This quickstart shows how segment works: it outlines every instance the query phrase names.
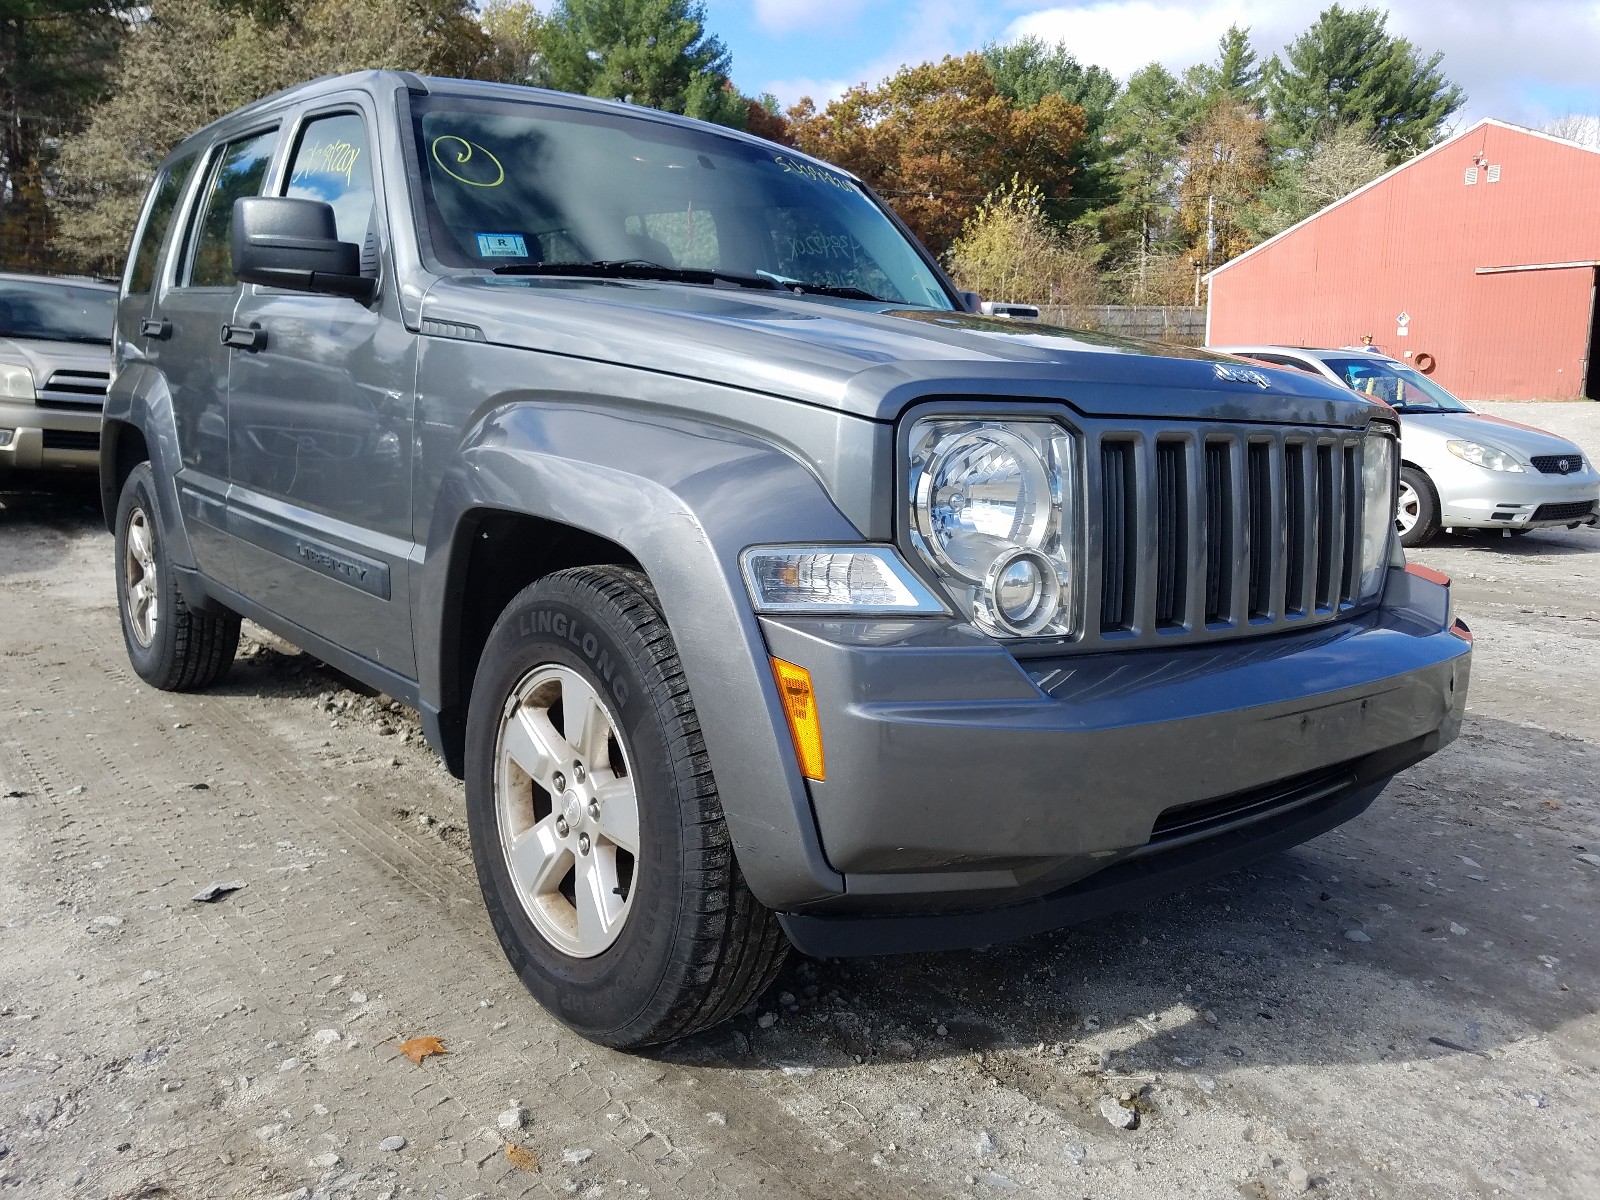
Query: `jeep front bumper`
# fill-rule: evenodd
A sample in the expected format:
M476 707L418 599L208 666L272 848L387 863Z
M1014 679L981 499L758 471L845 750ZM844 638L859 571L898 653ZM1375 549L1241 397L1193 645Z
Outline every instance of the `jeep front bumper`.
M943 623L766 618L761 622L772 654L810 670L819 702L827 777L809 785L824 852L846 881L845 892L782 918L801 949L831 955L981 944L1018 936L1139 901L1313 836L1364 810L1395 773L1450 742L1460 729L1468 682L1471 637L1450 619L1448 586L1415 569L1391 572L1384 606L1360 618L1257 640L1134 652L1025 659L965 626Z

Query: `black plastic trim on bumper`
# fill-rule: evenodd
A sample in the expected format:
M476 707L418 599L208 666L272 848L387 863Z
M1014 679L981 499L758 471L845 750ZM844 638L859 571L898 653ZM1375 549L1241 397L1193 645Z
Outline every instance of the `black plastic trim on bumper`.
M1132 858L1060 890L1030 902L983 911L955 914L821 917L780 913L777 917L792 942L801 952L817 957L845 957L964 949L1023 938L1124 910L1238 868L1268 854L1293 847L1350 820L1368 808L1388 783L1392 776L1354 786L1321 801L1162 852Z

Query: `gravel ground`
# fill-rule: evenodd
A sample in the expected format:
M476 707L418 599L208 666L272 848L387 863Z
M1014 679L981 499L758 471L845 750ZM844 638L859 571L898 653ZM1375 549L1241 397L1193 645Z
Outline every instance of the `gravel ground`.
M1366 816L1308 845L1146 909L990 951L865 961L794 961L760 1004L721 1030L638 1057L604 1051L574 1038L526 998L502 958L482 911L464 838L462 792L422 743L414 718L262 634L248 640L231 680L208 695L160 695L131 675L117 629L108 539L86 489L0 490L0 1192L21 1197L529 1196L782 1197L1362 1197L1600 1197L1600 858L1600 718L1590 698L1600 665L1600 532L1447 538L1415 556L1456 576L1460 609L1478 636L1470 715L1461 741L1397 780ZM1567 433L1600 459L1600 405L1484 406ZM396 1043L436 1035L449 1053L412 1064ZM190 899L207 884L244 883L210 905Z

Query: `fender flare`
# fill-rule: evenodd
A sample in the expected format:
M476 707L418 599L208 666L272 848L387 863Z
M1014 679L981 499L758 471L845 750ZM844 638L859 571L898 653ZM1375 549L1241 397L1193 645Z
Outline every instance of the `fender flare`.
M742 548L768 542L859 542L866 539L838 510L817 478L794 458L751 435L671 416L611 411L546 400L498 405L470 428L439 486L416 592L419 684L424 705L463 711L466 698L449 694L455 665L449 658L465 544L458 531L486 508L550 520L611 541L632 555L652 581L679 649L742 871L756 897L771 908L792 908L843 891L843 879L827 864L805 783L799 773L757 617L748 600L737 559Z

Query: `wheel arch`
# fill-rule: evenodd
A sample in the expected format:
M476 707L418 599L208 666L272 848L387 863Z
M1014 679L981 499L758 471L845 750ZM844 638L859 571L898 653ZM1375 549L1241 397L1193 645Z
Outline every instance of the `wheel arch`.
M106 419L102 425L99 477L102 513L108 532L115 533L115 520L121 492L128 476L139 463L150 459L150 452L142 430L130 421L119 419Z
M811 471L786 452L751 434L689 420L545 399L541 404L510 402L482 413L456 448L437 483L418 499L431 523L413 586L419 693L427 734L454 771L462 768L466 708L487 628L519 589L548 571L581 565L620 564L636 567L650 580L676 643L718 782L730 834L750 888L768 908L791 909L843 891L843 879L827 864L805 782L799 774L762 633L745 591L737 559L746 546L768 542L837 543L863 540Z

